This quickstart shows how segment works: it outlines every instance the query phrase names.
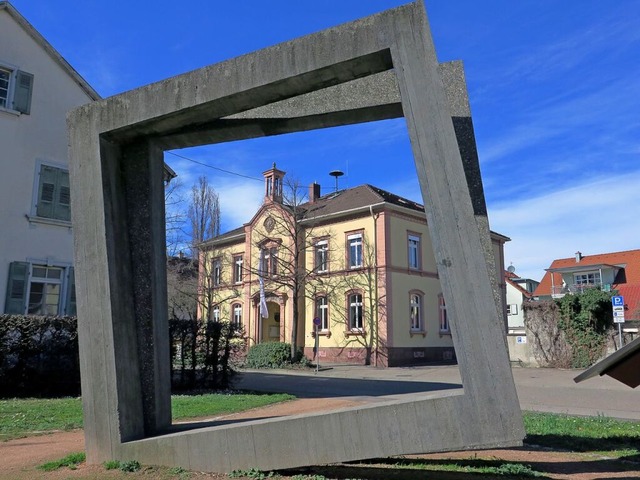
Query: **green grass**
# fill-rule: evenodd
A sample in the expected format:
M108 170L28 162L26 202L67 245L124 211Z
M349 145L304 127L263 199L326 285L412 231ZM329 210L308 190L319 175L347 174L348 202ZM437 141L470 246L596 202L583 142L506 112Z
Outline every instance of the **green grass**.
M273 394L245 393L243 394L216 394L194 395L174 395L172 398L172 416L174 420L211 416L226 414L235 413L286 401L294 399L295 396L287 394Z
M53 461L48 462L37 467L39 469L48 472L54 471L59 469L63 467L67 467L73 470L77 467L77 465L85 461L86 460L86 456L84 452L78 452L69 455L61 459Z
M640 454L640 422L617 420L602 416L590 417L583 417L533 412L524 412L524 419L527 436L524 443L528 444L579 452L607 452L611 456L632 456Z
M18 399L0 400L0 440L8 440L51 431L76 429L82 427L82 413L81 400L77 398L62 398L60 399ZM172 397L172 414L174 420L212 416L234 413L285 401L296 397L286 394L205 394L203 395L176 395Z
M44 432L54 430L68 430L82 427L81 399L77 398L61 398L59 399L12 399L0 401L0 440L6 440L23 436L28 434Z

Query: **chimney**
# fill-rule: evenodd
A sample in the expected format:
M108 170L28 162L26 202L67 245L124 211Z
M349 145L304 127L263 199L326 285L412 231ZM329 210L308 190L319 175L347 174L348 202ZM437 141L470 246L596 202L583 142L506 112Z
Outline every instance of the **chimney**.
M320 198L320 186L318 183L314 182L309 187L309 201L312 203L316 201Z
M582 253L579 251L578 250L575 254L575 257L576 263L579 263L583 257L582 258Z

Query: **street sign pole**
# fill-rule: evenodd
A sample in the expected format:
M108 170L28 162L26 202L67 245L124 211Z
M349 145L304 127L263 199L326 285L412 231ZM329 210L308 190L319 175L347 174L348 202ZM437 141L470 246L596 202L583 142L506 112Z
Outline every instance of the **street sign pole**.
M623 342L622 325L625 321L624 314L625 305L623 296L618 295L611 298L612 304L613 313L613 317L614 323L618 323L619 339L619 348L623 348Z
M320 356L319 347L319 332L321 321L322 320L318 317L314 317L313 321L315 336L315 349L316 365L315 372L317 373L319 370L319 360Z

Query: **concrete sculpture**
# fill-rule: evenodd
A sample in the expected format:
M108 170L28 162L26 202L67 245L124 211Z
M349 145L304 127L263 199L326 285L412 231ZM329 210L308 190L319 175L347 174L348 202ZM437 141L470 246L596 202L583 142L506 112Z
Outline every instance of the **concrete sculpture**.
M141 462L220 472L255 467L265 470L423 452L520 445L524 431L488 267L491 257L485 206L465 85L460 63L438 65L423 3L416 2L83 106L69 113L70 159L85 437L88 462L96 463L109 459L136 459ZM163 150L398 117L406 119L444 295L451 318L453 338L465 392L410 402L395 402L314 415L298 416L179 431L171 430L169 349L166 295L163 183Z

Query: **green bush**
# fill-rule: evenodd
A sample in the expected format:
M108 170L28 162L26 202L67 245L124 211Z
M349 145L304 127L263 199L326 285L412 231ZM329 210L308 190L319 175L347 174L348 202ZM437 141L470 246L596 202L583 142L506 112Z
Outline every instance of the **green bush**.
M246 367L251 368L281 368L291 364L291 344L282 342L269 342L254 345L250 348L246 358Z
M45 396L77 396L80 392L80 380L77 333L77 321L75 317L61 317L2 314L0 318L0 397Z

